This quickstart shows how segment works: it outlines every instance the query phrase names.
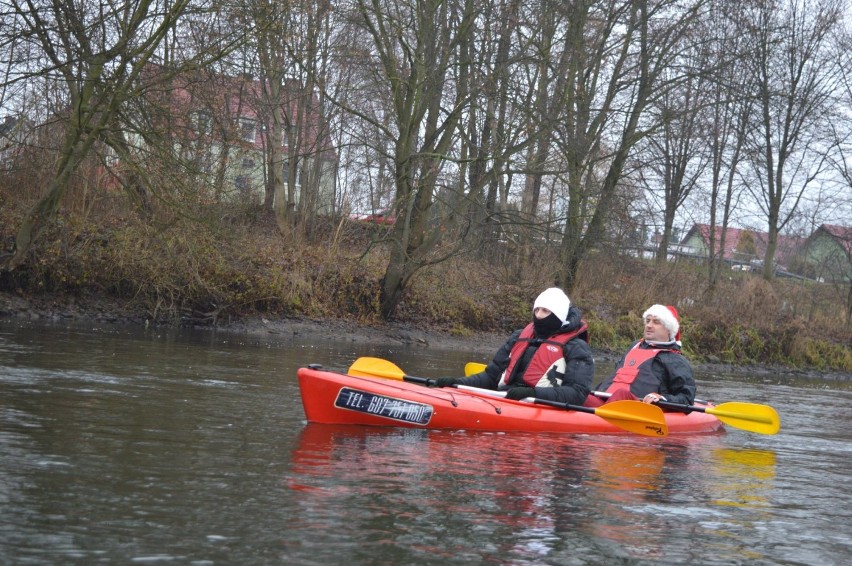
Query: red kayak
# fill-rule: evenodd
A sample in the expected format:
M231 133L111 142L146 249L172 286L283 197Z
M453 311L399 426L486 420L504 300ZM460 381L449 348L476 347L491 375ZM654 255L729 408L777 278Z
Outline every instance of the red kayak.
M299 369L297 373L304 410L308 421L318 423L505 432L517 431L580 434L629 434L624 427L616 426L620 415L606 419L594 414L509 400L475 392L469 389L431 388L403 381L371 377L352 376L312 366ZM698 411L689 413L664 413L669 434L707 434L725 431L722 423L716 416Z

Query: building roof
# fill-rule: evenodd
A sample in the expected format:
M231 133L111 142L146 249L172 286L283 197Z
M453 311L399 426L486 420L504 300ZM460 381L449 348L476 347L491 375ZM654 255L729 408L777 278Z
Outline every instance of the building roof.
M852 227L847 227L836 225L823 224L813 233L809 239L810 241L821 232L825 233L831 238L837 242L840 247L844 250L849 257L852 257Z
M223 118L253 120L267 128L271 120L263 109L263 86L260 81L246 76L229 76L198 71L177 74L172 77L167 95L174 110L186 120L193 111L208 111L213 108L220 109ZM308 97L301 142L301 153L319 154L324 159L336 161L337 157L325 118L321 115L319 100L315 92L308 92L295 80L289 79L285 81L281 103L290 117L297 117L297 107L301 98ZM263 149L262 128L256 128L254 144L256 149ZM151 64L147 69L148 73L167 73L165 68ZM289 152L290 148L285 145L284 151Z
M734 255L741 231L740 229L732 228L728 228L724 231L725 235L724 251L722 255L723 259L732 259ZM694 224L684 238L682 243L686 242L696 235L700 237L705 246L709 249L711 226L708 224ZM717 249L723 234L722 228L717 226L714 236Z
M768 236L766 232L728 227L725 231L725 243L722 258L731 261L747 261L753 257L762 258L766 251ZM798 251L806 240L797 236L778 235L775 262L779 264L786 264ZM709 249L711 225L707 224L694 224L683 240L684 243L695 235L699 236L705 245ZM752 233L756 250L754 254L743 254L738 248L741 239L745 233ZM717 248L722 235L722 228L716 226L715 239Z

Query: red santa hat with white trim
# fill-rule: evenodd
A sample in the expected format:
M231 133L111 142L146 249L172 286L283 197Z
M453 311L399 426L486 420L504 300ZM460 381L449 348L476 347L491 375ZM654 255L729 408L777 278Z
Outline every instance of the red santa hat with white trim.
M659 304L654 304L643 313L643 320L649 316L654 316L658 318L669 332L670 336L670 340L674 340L680 344L681 338L679 316L675 307L670 305L666 306Z

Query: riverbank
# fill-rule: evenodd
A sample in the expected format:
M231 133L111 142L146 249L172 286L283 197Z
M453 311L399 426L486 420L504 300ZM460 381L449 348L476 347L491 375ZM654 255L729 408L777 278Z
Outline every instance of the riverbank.
M215 327L216 331L246 335L284 346L293 338L338 339L342 337L354 343L377 343L470 352L472 361L484 361L504 343L507 334L482 332L469 336L459 336L439 328L426 328L407 323L385 322L374 324L361 324L347 319L315 319L303 317L283 317L275 318L259 316L233 320L221 320ZM147 314L115 299L50 296L28 299L6 293L0 293L0 319L54 323L80 323L96 325L120 325L143 326L149 324ZM721 363L693 363L693 367L703 373L741 375L784 381L799 378L851 384L852 374L846 373L763 365L736 365ZM614 363L622 353L593 347L597 363ZM212 326L198 326L199 330L212 330Z

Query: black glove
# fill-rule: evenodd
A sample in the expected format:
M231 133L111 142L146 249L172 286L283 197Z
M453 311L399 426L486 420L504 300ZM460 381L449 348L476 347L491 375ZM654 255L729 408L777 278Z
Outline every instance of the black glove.
M434 380L434 387L451 387L459 382L460 380L456 378L446 377L442 377L444 378L439 378Z
M529 397L536 397L536 393L534 388L530 387L515 387L507 391L506 398L513 400L520 400Z

